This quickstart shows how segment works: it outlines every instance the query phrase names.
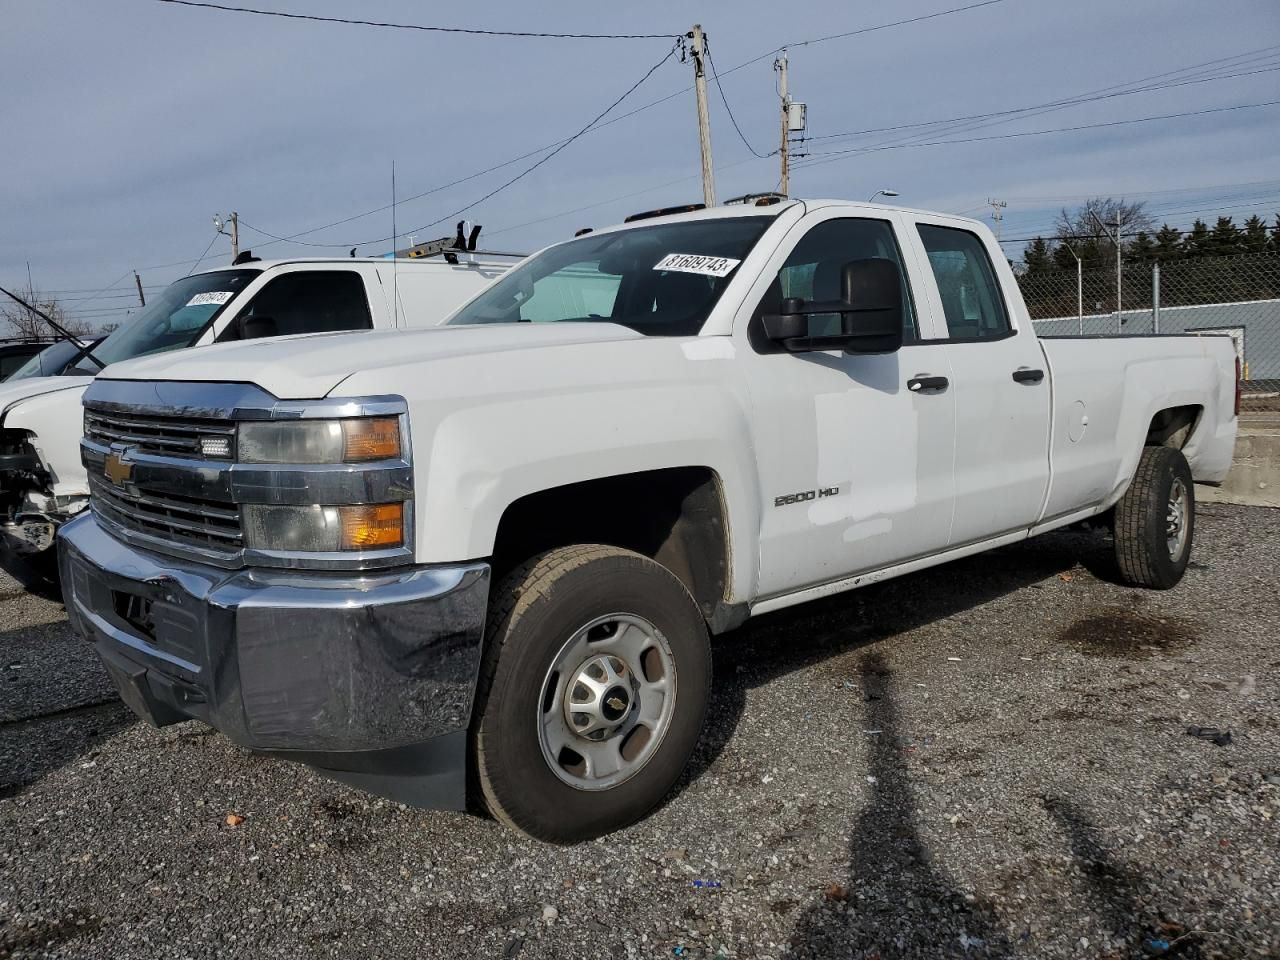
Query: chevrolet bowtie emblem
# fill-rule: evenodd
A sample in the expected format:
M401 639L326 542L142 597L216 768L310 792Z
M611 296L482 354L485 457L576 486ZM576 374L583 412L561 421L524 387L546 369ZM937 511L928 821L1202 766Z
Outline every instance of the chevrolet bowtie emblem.
M123 461L121 456L113 452L106 456L104 467L104 474L114 485L118 486L131 479L133 464Z
M619 697L615 696L610 698L606 701L607 705L616 711L620 711L624 709L626 705L624 700Z

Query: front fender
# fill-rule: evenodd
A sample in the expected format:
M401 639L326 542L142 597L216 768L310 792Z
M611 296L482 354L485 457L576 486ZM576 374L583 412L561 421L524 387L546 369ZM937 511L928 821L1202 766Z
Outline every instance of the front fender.
M491 354L482 358L460 358L419 368L411 384L373 373L353 377L341 386L344 394L377 385L407 398L415 478L416 559L423 564L490 557L504 510L524 496L573 483L673 467L708 467L720 477L730 539L732 600L748 595L757 572L754 551L732 546L757 542L759 497L744 390L737 384L731 343L716 351L682 349L680 340L592 345L575 349L572 362L531 364L526 353Z
M49 476L50 493L59 497L88 496L87 478L80 460L79 442L82 432L81 396L92 378L75 378L66 383L63 378L39 378L51 388L41 393L32 393L9 402L5 408L0 425L7 429L26 430L31 436L31 445Z

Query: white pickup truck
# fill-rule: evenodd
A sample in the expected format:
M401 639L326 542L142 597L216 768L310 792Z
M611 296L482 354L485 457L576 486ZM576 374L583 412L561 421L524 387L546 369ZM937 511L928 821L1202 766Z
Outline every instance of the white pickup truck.
M463 808L469 795L512 828L560 843L597 836L645 815L676 782L700 735L711 682L708 638L758 614L930 566L1096 516L1111 521L1120 571L1132 583L1164 588L1179 581L1193 545L1193 481L1220 482L1230 466L1236 423L1235 351L1226 336L1037 340L1010 268L984 226L958 217L841 201L769 201L632 222L551 246L522 263L434 329L396 336L374 333L230 346L110 366L85 393L85 457L94 509L60 532L62 581L71 622L95 647L131 708L158 725L198 717L247 747L309 764L342 780L419 805Z
M435 260L333 259L256 260L194 274L171 284L125 325L116 330L63 376L30 378L0 384L0 543L39 565L45 553L51 563L56 527L88 506L89 487L80 456L81 421L80 398L101 366L136 357L226 341L322 332L428 326L439 322L519 259L451 251L451 263Z

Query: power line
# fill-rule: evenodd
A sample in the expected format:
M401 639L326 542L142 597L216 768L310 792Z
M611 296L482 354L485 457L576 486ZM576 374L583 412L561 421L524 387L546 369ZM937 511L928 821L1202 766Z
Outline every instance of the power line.
M727 114L734 128L742 142L755 157L765 159L774 154L761 154L756 150L744 135L732 111L722 86L709 47L707 53L707 58L712 70L712 76L718 89Z
M611 40L656 39L673 39L676 34L589 34L511 31L410 24L304 14L227 5L197 0L157 0L161 2L188 7L272 17L294 20L398 29L425 32L530 38Z
M979 114L859 130L807 137L811 141L839 139L877 133L889 132L1014 115L1054 107L1066 107L1135 94L1169 89L1190 84L1197 84L1276 71L1280 70L1280 64L1246 72L1178 80L1139 88L1092 95L1086 95L1024 107Z
M842 33L795 42L791 46L813 45L835 39L874 32L947 16L998 3L1005 0L984 0L977 3L952 8L921 16L876 25ZM390 206L384 205L336 221L274 239L265 244L260 244L259 248L280 242L296 242L302 245L333 248L350 247L349 243L319 244L302 241L298 238L386 211ZM567 139L545 145L471 175L429 189L421 193L405 198L401 204L410 202L476 178L551 149L567 144ZM687 86L603 122L590 129L592 133L686 94L694 88ZM783 47L779 46L717 74L718 78L726 76L778 53Z
M185 275L189 276L194 272L196 268L208 254L220 233L215 232L205 249L197 260L193 262ZM143 268L146 269L157 269L155 268Z
M1217 71L1262 66L1257 72L1271 72L1280 45L1276 45L1223 57L1141 78L1088 91L1059 100L1012 110L885 128L881 131L860 131L864 132L887 132L897 129L928 128L917 133L881 141L873 146L915 142L931 136L956 134L1003 124L1009 119L1030 117L1058 111L1090 100L1167 88L1193 82L1232 78L1246 73L1212 75ZM844 136L850 136L861 133L853 130Z
M866 153L920 146L931 146L1000 140L1118 126L1162 120L1196 116L1272 106L1280 104L1280 99L1250 104L1244 104L1177 113L1030 131L975 137L861 147L806 155L827 158L797 165L806 169L832 162L844 155Z
M430 222L399 232L402 235L416 233L456 217L481 204L525 177L554 157L569 145L589 131L676 54L677 46L673 46L664 57L652 66L619 97L576 133L518 174L479 198L448 214ZM322 246L358 247L395 240L395 237L383 237L354 243L326 244ZM242 219L241 224L280 242L286 238L279 237L246 223Z
M1165 211L1159 216L1163 219L1176 216L1209 212L1236 211L1247 208L1273 206L1277 209L1277 215L1280 216L1280 197L1245 203L1220 205ZM1058 225L1053 224L1035 236L1001 240L1001 244L1027 242L1037 239L1057 239L1046 235ZM1150 235L1167 226L1167 222L1160 227L1149 230L1122 233L1122 236L1135 236L1141 231ZM1077 234L1073 239L1106 239L1105 235L1087 235ZM1187 231L1176 228L1169 228L1181 233Z

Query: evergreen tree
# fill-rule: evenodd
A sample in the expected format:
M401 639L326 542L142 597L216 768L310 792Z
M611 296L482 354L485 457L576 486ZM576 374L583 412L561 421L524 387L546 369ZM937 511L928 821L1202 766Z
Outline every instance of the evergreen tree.
M1276 214L1274 224L1271 231L1269 247L1272 252L1280 252L1280 214Z
M1242 251L1242 235L1240 229L1235 225L1232 216L1220 216L1217 221L1209 236L1208 249L1211 254L1217 256L1227 256L1237 254Z
M1154 254L1156 258L1162 261L1169 261L1180 257L1181 233L1165 223L1155 235Z
M1139 231L1127 246L1126 255L1130 260L1142 263L1150 261L1153 257L1155 246L1147 231Z
M1047 272L1053 268L1049 247L1045 240L1041 237L1036 237L1023 253L1023 260L1027 274L1035 274Z
M1192 227L1183 237L1180 248L1183 256L1190 258L1202 257L1210 253L1210 231L1206 224L1197 217Z
M1245 252L1254 253L1261 253L1266 251L1268 242L1267 227L1264 220L1255 213L1244 223L1242 237L1242 247Z

